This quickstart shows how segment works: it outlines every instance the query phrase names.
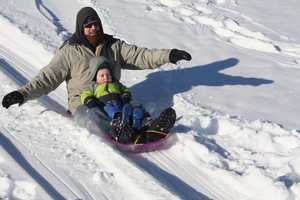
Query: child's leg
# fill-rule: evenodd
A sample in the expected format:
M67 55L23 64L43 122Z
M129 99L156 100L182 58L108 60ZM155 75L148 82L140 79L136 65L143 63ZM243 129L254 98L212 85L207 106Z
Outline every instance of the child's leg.
M127 104L124 105L122 109L122 122L125 123L129 124L131 115L132 115L133 110L131 105L127 103Z
M115 140L121 143L123 143L127 144L132 142L135 134L135 131L131 126L129 122L132 114L132 106L129 104L125 104L122 109L120 108L121 112L116 114L121 114L120 117L116 118L113 119L110 124L111 124L111 128L112 130L115 134Z
M142 120L145 114L145 111L143 107L141 106L137 106L133 108L132 117L132 127L136 129L140 129L141 127Z
M106 103L103 108L105 112L106 112L110 119L114 119L114 118L117 113L121 113L121 111L120 104L118 102L114 101L110 101Z
M146 143L156 141L167 136L170 130L174 125L176 120L176 114L175 110L171 108L167 108L160 114L158 118L154 119L148 127L145 128L147 129L142 131L144 131L135 143Z
M110 124L111 125L112 133L113 133L112 135L115 140L121 143L128 144L128 143L132 143L134 135L135 135L135 131L128 123L124 123L120 120L122 119L113 119Z
M158 118L154 119L150 126L149 126L148 130L152 131L156 131L161 132L168 133L169 131L174 125L176 121L176 113L174 109L170 107L161 112L161 113Z

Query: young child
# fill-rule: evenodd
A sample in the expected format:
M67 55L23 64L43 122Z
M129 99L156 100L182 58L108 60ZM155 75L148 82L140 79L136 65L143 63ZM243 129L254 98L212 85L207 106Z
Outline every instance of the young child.
M89 87L89 88L81 92L81 103L86 105L89 107L99 106L107 115L111 121L110 123L112 131L112 137L118 141L122 143L131 143L136 134L136 131L140 129L142 125L142 120L146 121L145 120L149 115L147 114L142 106L133 106L130 104L131 98L131 94L127 87L122 84L114 79L112 75L112 71L109 63L105 57L96 57L91 59L90 64L90 72L95 81Z
M176 117L176 113L172 108L168 108L162 112L158 118L154 120L152 120L148 112L147 113L141 105L135 106L131 105L130 103L132 96L128 88L114 78L110 64L106 58L101 56L102 57L95 57L90 60L89 69L90 69L91 77L94 77L92 84L86 89L82 91L80 96L82 105L83 104L90 108L97 106L106 113L110 120L111 132L111 136L117 141L121 143L145 143L157 140L166 136L175 123Z

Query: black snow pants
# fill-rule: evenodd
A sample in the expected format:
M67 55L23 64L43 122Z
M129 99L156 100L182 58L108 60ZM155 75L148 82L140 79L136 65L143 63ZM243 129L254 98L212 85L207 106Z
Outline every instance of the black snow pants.
M76 123L80 126L88 129L90 133L102 136L106 134L109 134L110 129L109 128L109 124L110 120L104 112L98 107L89 108L84 105L80 105L77 109L74 114L74 119Z

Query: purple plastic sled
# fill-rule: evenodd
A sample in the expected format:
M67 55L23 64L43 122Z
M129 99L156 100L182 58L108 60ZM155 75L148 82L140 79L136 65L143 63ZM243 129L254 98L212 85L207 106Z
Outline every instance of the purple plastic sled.
M144 144L123 144L116 141L112 138L108 136L107 135L107 140L114 146L118 149L122 151L130 152L135 153L139 153L148 152L152 151L159 150L170 136L171 134L170 132L167 136L157 141L151 142Z

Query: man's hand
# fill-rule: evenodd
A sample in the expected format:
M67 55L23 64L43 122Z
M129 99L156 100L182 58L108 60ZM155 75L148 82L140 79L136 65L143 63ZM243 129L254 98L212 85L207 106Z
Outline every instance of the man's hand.
M192 59L191 55L187 52L182 50L174 49L172 49L169 56L169 59L171 63L175 64L180 60L185 60L190 61Z
M10 106L14 104L18 104L21 105L24 101L24 97L21 93L17 91L12 91L14 92L11 92L4 96L3 100L2 101L2 106L6 108L6 109L10 107Z

